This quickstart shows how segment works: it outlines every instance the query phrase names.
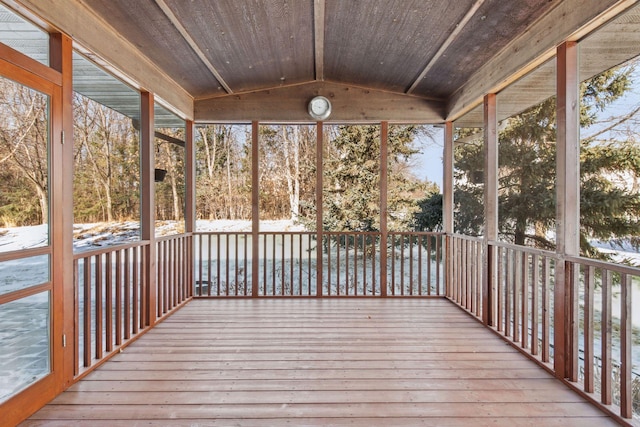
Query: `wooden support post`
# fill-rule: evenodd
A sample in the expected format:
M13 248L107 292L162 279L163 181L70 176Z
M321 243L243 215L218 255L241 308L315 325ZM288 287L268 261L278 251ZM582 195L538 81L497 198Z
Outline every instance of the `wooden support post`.
M259 197L259 124L257 121L253 121L251 127L252 138L251 155L251 173L252 179L251 183L252 195L252 286L251 297L258 297L259 291L259 281L258 279L259 273ZM266 291L266 282L264 285Z
M140 140L141 162L141 238L149 242L148 250L144 254L144 274L146 279L144 285L145 299L144 312L145 326L153 326L157 318L156 255L155 228L155 172L154 107L154 94L147 92L141 92L141 117Z
M195 256L195 241L191 234L196 231L196 150L194 138L195 132L193 121L187 120L185 124L185 185L186 189L185 200L185 231L188 236L184 248L184 257L187 268L185 276L187 291L187 297L193 296L194 286Z
M380 277L381 297L387 297L387 253L388 231L387 219L388 217L388 121L381 122L380 161L380 226L381 237L380 238Z
M196 196L195 191L196 161L196 154L194 138L194 122L188 119L185 123L185 184L186 188L185 195L185 233L191 233L195 231Z
M444 134L443 173L443 205L442 209L443 213L443 230L445 234L445 295L449 296L453 283L453 273L454 269L453 260L453 252L451 236L454 232L454 216L453 212L454 200L453 177L454 162L453 127L453 122L449 121L445 123Z
M50 49L51 67L61 73L62 79L61 89L52 106L51 118L53 132L51 156L51 206L50 213L52 237L52 277L54 286L52 307L53 351L53 370L56 376L57 392L62 391L72 383L74 375L74 354L73 350L74 324L75 294L73 286L69 286L73 281L73 138L74 131L73 122L73 83L72 66L73 44L71 38L63 34L50 34ZM62 347L62 335L67 337L67 347Z
M557 48L557 107L556 200L556 245L558 254L574 256L579 254L579 213L580 181L579 117L580 111L578 65L578 47L576 42L565 42ZM578 329L576 321L577 309L577 289L575 275L579 272L571 267L565 273L565 262L558 262L556 269L556 279L554 295L554 369L558 377L577 380L578 367L577 363Z
M494 289L496 282L496 259L493 255L491 242L496 241L498 237L498 172L499 166L498 151L497 106L495 94L487 94L484 98L484 215L484 240L482 297L483 305L483 322L487 325L493 325Z
M323 142L324 138L323 133L323 122L317 122L316 129L316 189L315 193L316 211L316 287L316 296L321 297L323 294L323 238L323 154L324 146ZM330 289L327 291L330 293Z

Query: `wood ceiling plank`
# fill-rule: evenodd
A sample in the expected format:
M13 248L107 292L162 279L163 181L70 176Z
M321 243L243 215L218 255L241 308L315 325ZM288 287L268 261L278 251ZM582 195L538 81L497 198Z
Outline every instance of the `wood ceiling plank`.
M463 30L468 22L475 14L485 0L477 0L472 6L462 19L456 26L454 30L447 38L425 67L420 74L414 81L406 92L410 94L414 91L419 84L426 76L436 62L441 59L442 56L447 49Z
M228 85L237 93L284 85L296 84L313 81L315 77L314 32L314 1L263 0L258 2L234 1L197 2L185 2L181 0L164 0L170 7L199 46L205 47L204 52L211 63L216 64L218 70Z
M596 2L585 2L581 0L564 0L542 17L519 36L511 41L504 49L468 78L465 84L451 95L448 108L447 120L456 119L480 103L484 94L497 92L525 75L555 55L556 46L560 40L576 39L585 35L591 29L636 3L632 0L603 0Z
M325 0L314 0L314 37L315 59L315 79L320 81L324 80L324 43L325 21Z
M192 37L164 0L154 0L163 12L175 27L207 68L210 71L227 93L233 93L233 91L220 74L217 69L209 60L206 55L197 43Z
M434 2L398 0L364 0L356 2L348 1L326 2L326 15L324 72L327 80L391 91L401 93L405 92L446 39L455 29L456 24L464 17L475 0L464 0L453 2ZM453 56L449 60L456 61Z

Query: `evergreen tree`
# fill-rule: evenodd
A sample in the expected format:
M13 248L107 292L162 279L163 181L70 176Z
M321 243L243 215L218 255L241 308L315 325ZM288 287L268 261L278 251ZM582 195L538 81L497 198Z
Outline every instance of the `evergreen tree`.
M554 97L503 121L499 135L499 231L502 239L521 245L527 244L547 249L555 248L554 240L548 237L555 227L556 121L556 103ZM591 138L581 140L581 204L580 209L581 231L581 253L593 256L596 252L589 243L589 238L616 239L638 234L640 230L640 196L615 179L615 173L635 178L640 177L640 148L628 141L596 141ZM481 235L482 202L483 188L474 177L482 170L483 152L481 144L472 142L458 145L455 150L456 172L456 191L455 195L457 231ZM595 123L597 113L626 92L630 86L630 69L617 69L604 72L581 84L581 108L580 123L583 128Z
M323 222L325 230L336 231L378 231L380 227L380 155L381 143L379 126L340 126L336 135L328 145L324 163ZM425 185L410 174L406 162L420 150L416 147L415 138L422 129L416 126L390 126L388 134L388 208L390 215L390 222L394 227L407 229L411 223L416 194L424 195L426 191Z

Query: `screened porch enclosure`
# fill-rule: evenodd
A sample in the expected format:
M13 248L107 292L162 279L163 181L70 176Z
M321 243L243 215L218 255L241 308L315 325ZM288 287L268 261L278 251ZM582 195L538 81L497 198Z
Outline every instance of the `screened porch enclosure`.
M640 296L639 205L640 4L625 0L440 1L386 0L145 1L105 0L60 1L0 0L0 349L0 419L9 425L455 425L637 425L640 414ZM426 157L420 137L441 148L436 168L420 169L413 155ZM310 101L329 102L330 114L319 118Z

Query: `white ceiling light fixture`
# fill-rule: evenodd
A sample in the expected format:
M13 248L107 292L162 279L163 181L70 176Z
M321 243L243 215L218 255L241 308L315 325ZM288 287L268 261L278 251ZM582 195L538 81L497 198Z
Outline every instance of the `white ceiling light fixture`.
M316 120L321 121L326 119L330 116L331 112L331 103L326 97L322 96L316 96L309 102L308 107L308 112L310 116Z

